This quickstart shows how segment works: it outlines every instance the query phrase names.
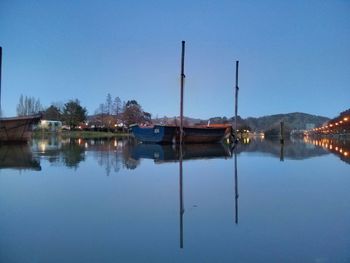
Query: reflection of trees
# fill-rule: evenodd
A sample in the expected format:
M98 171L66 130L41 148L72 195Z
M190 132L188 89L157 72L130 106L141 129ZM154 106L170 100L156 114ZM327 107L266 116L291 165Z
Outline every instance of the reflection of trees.
M137 160L131 157L132 155L132 151L136 143L135 141L131 140L129 140L126 145L128 146L126 148L125 146L122 152L123 167L127 168L128 169L136 169L139 164L140 164L140 160Z
M105 167L106 174L109 175L113 172L117 173L122 167L128 169L135 169L139 165L140 161L131 158L131 152L135 142L131 139L119 138L121 139L97 140L91 140L87 142L86 151L92 151L93 155L97 162L101 167Z
M74 142L70 142L69 144L63 144L61 150L62 160L64 164L68 167L73 168L77 168L80 162L85 160L84 147Z
M93 150L93 156L97 161L97 162L100 166L105 168L107 176L109 176L110 175L112 171L116 173L119 172L121 165L121 161L118 154L114 154L119 151L118 150L118 145L120 149L121 142L115 139L116 140L95 140L93 146L89 144L88 148L89 150Z
M32 145L32 149L36 156L44 158L53 164L63 164L68 167L77 168L80 161L85 161L86 157L85 152L89 152L96 161L99 166L104 167L107 175L119 172L122 167L128 169L135 169L141 161L132 159L131 154L132 148L135 143L132 139L128 138L112 139L90 139L86 140L78 139L68 139L64 140L48 138L43 138L38 140L33 140Z

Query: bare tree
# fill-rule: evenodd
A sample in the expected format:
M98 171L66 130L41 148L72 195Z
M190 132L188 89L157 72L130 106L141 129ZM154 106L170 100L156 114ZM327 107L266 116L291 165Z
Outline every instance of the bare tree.
M110 93L108 93L106 98L106 102L105 107L106 105L106 112L109 116L112 112L112 107L113 103L112 101L112 97Z
M29 97L21 95L17 107L16 111L18 116L25 116L34 114L38 113L43 110L43 108L41 104L39 99L35 99L34 97Z
M113 102L113 112L116 116L118 119L120 112L121 114L122 107L122 103L120 98L119 97L115 97L114 101Z

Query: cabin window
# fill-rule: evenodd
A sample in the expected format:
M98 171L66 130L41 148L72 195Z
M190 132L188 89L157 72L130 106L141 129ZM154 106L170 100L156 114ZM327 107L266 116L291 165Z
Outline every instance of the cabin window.
M159 129L157 127L155 130L154 128L154 133L159 133Z

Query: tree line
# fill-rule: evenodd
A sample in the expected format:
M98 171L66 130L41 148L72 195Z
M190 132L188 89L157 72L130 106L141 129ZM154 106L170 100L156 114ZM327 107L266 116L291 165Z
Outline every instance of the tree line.
M96 127L106 128L109 129L117 127L128 127L132 124L137 123L151 123L151 114L144 111L139 103L135 100L122 101L119 97L112 98L112 94L108 93L105 102L100 103L99 107L95 110L95 114L89 117L89 122ZM83 123L86 123L88 119L88 112L85 106L83 107L78 99L72 99L65 103L53 103L47 108L43 107L39 99L32 97L21 95L17 107L17 116L26 116L38 113L42 113L45 120L61 121L66 125L73 129L79 126Z

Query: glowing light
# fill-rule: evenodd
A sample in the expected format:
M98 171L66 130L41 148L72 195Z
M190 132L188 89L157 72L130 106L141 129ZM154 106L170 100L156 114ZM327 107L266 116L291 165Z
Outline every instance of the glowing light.
M344 121L348 121L348 117L344 117L343 119Z
M335 149L337 152L339 148L337 147L335 147Z
M343 154L344 156L348 156L348 152L344 152Z
M329 127L333 127L333 124L330 124Z
M41 151L44 152L45 152L46 148L46 144L45 143L41 143L40 146Z
M338 123L342 124L344 122L342 120Z
M79 146L81 143L81 139L79 137L78 142Z
M333 147L332 144L331 146L330 144L329 149L331 149L332 151Z
M341 153L344 151L341 149L338 151Z
M340 125L338 124L340 123L335 123L336 126Z

